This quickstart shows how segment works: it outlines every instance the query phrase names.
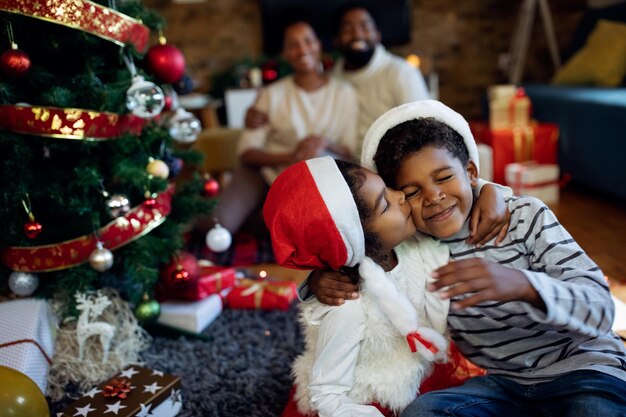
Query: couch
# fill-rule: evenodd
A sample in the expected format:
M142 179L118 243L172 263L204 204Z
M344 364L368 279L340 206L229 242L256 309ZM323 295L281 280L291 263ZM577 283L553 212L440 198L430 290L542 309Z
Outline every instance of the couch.
M559 163L562 174L570 174L572 182L579 183L626 201L626 87L612 88L558 86L554 85L524 85L525 91L532 101L534 118L541 122L556 122L560 128L559 151Z

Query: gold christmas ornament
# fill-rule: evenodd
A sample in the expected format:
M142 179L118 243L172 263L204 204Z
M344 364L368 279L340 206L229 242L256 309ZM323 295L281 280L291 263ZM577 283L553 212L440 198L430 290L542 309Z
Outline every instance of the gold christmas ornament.
M89 257L89 263L94 270L101 272L103 272L111 268L113 264L113 255L111 251L107 249L103 246L102 242L97 242L97 248L93 251Z
M160 160L151 157L146 167L146 170L151 176L167 179L169 175L169 168L166 163Z

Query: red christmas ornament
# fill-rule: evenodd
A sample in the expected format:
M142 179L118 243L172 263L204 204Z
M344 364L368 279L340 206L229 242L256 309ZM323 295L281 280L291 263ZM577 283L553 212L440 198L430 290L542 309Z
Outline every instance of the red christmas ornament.
M203 187L205 196L211 198L215 197L219 193L219 189L220 187L218 181L210 177L205 180Z
M23 51L18 49L16 44L12 42L12 48L6 51L0 55L0 69L6 76L17 78L26 75L30 69L31 63L29 56Z
M159 38L159 45L154 46L149 49L146 55L146 60L147 66L150 71L160 82L171 84L180 80L184 74L185 70L185 60L183 54L175 47L166 43L165 37L161 35Z
M171 95L166 95L165 98L163 111L168 111L172 110L173 99Z
M36 238L41 234L42 230L42 225L39 223L33 220L31 220L24 225L24 232L26 236L30 239L34 239Z
M170 261L161 271L161 278L166 287L171 288L176 288L183 284L195 281L200 277L200 267L196 259L192 254L182 251L173 256Z

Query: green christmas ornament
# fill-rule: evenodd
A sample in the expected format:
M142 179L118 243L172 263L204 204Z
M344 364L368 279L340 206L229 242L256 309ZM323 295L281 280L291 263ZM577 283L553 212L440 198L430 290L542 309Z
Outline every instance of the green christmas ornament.
M144 294L143 299L136 307L134 311L135 316L141 324L148 324L152 323L156 321L160 314L161 310L160 304L155 300L149 298L147 294Z

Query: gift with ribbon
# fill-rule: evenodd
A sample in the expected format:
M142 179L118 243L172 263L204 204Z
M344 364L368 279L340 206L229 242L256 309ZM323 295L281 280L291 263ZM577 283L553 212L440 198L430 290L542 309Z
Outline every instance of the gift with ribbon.
M550 123L531 123L529 127L493 130L487 122L469 122L470 128L477 143L483 143L492 147L493 153L493 181L502 184L506 184L505 171L506 165L516 162L535 161L541 164L558 164L558 149L559 129L558 125Z
M235 309L287 310L297 296L297 286L294 282L288 281L253 280L247 279L243 279L226 297L226 302L229 307Z
M24 299L8 301L0 303L0 365L10 367L23 373L33 380L45 395L47 384L47 377L54 350L57 320L48 304L44 300Z
M491 129L495 130L517 128L527 128L531 123L531 116L532 108L530 99L526 94L523 88L512 85L496 85L489 87L489 125Z
M92 417L114 415L121 417L159 416L164 417L172 417L178 414L182 407L182 399L180 378L161 371L133 365L87 392L80 398L69 405L61 412L55 415L60 417L81 416L87 416Z
M523 196L533 196L540 199L546 204L553 204L559 202L559 166L554 164L540 164L533 161L528 162L508 164L505 169L506 181L508 185L512 188L514 195Z

